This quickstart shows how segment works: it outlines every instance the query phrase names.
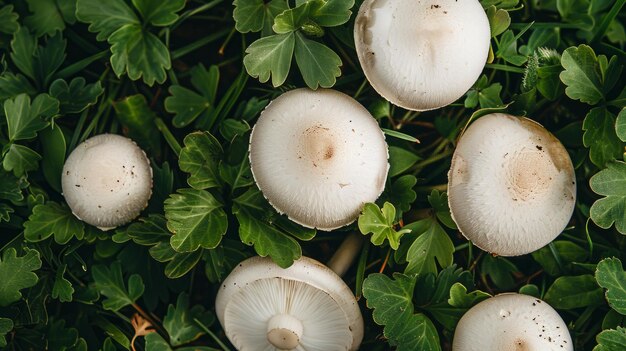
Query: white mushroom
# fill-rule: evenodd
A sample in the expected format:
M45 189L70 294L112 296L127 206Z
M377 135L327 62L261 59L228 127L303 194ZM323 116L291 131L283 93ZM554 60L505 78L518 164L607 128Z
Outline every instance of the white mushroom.
M491 36L489 24L486 14L478 0L365 0L361 6L355 23L354 34L357 53L363 70L372 87L382 96L393 103L404 108L417 111L435 109L450 104L462 96L470 89L481 73L487 60Z
M448 198L452 216L460 231L479 248L503 256L513 256L527 254L546 245L559 235L566 226L574 210L576 191L576 181L572 163L567 152L560 141L534 120L503 114L491 114L482 117L469 126L460 139L452 159L452 164L448 176Z
M326 266L310 258L302 257L286 270L278 266L269 258L253 257L240 263L230 274L223 283L216 298L216 314L228 338L237 349L242 351L251 350L295 350L304 351L357 350L363 337L363 322L359 307L352 292L339 276Z
M365 108L349 96L333 90L296 89L283 94L269 104L254 127L250 139L250 162L255 181L263 194L279 213L286 213L291 220L307 227L330 230L352 223L358 216L365 202L374 202L383 191L389 166L387 161L388 152L383 133L374 119Z
M131 221L138 216L146 206L151 195L152 183L152 170L146 154L130 139L115 134L103 134L88 139L76 147L64 164L62 178L62 190L67 203L76 217L103 230L111 229Z
M560 316L552 307L542 300L530 296L513 293L506 293L488 299L476 305L466 312L457 325L454 336L452 351L489 351L493 350L504 351L540 351L569 351L573 350L572 340L566 325Z

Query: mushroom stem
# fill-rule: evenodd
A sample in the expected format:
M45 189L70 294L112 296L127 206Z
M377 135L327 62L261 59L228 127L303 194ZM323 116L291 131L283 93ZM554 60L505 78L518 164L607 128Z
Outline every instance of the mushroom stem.
M267 340L279 350L291 350L296 348L299 344L303 331L303 326L301 321L291 315L285 314L274 315L269 321L267 329Z
M343 276L346 272L353 262L363 243L363 235L353 232L347 236L335 253L332 258L328 261L327 266L339 276Z

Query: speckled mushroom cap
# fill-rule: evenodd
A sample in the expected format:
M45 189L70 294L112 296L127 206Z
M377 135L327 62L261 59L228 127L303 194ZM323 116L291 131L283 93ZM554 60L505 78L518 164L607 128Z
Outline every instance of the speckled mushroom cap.
M363 322L359 307L351 291L341 278L324 265L310 258L302 257L287 269L281 268L270 259L256 256L241 262L224 281L217 296L215 306L217 316L229 339L237 349L242 351L273 350L325 351L334 350L358 350L363 336Z
M88 139L75 148L64 164L62 178L62 188L65 199L76 217L103 230L111 229L129 222L136 218L146 206L151 195L152 183L152 170L146 154L131 140L122 136L111 134L103 134Z
M269 104L254 127L250 139L250 162L255 181L263 194L278 212L287 214L290 219L304 226L325 230L330 230L350 224L358 217L364 203L374 202L383 191L389 166L387 161L388 149L383 134L376 121L365 108L348 95L332 90L320 89L316 91L308 89L296 89L283 94Z
M379 94L396 105L411 110L429 110L448 105L462 96L470 89L481 73L487 60L491 36L489 22L485 12L478 0L364 0L355 22L354 34L357 53L363 70L370 83Z
M560 141L534 120L503 114L491 114L482 117L470 125L459 141L452 159L452 164L448 176L448 200L453 219L464 236L483 250L503 256L515 256L530 253L546 245L557 237L566 226L573 212L576 194L576 183L573 165L567 152Z
M506 293L488 299L476 305L466 312L457 325L454 336L452 351L573 351L572 340L566 325L558 313L547 303L539 299L530 296L513 293Z

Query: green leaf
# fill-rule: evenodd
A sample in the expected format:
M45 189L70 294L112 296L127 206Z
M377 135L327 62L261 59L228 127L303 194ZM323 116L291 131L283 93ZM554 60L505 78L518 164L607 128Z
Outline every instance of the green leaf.
M295 58L303 78L309 88L313 89L317 89L318 87L329 88L335 84L336 80L341 74L340 66L343 65L340 57L332 50L325 45L315 41L308 39L302 34L298 32L295 35Z
M46 337L47 349L50 350L76 351L75 347L79 345L79 337L78 330L74 328L66 328L64 319L50 321Z
M281 34L290 33L296 31L302 27L305 23L310 22L309 18L313 9L320 6L322 4L322 0L312 0L299 4L295 7L284 11L275 17L274 24L272 28L276 33Z
M583 136L583 142L586 147L590 148L589 156L591 161L596 165L601 168L605 166L607 162L618 158L622 155L623 144L617 136L615 129L615 118L612 113L608 111L605 107L598 107L591 110L587 115L583 123L583 129L585 132Z
M11 172L11 170L16 177L20 177L31 171L38 169L38 161L42 159L39 154L28 147L16 144L11 144L3 159L3 167L6 171Z
M186 253L181 253L175 252L172 259L167 264L164 272L167 277L171 279L175 279L179 278L183 276L192 270L197 265L201 258L204 250L195 250L197 251Z
M29 249L25 249L25 255L18 257L15 248L8 248L3 253L0 263L0 281L3 281L0 285L0 306L6 306L18 300L22 297L20 290L34 286L38 280L37 275L33 272L41 268L41 263L39 251Z
M162 215L154 214L150 214L148 218L141 218L128 226L124 232L128 238L132 240L139 245L150 246L158 244L162 242L169 242L171 235L166 226L167 221ZM114 242L120 243L124 241L118 241L119 236L117 234L112 237Z
M626 143L626 108L623 108L618 115L615 128L616 129L616 133L620 140L621 140Z
M202 306L196 305L189 309L189 296L182 292L177 299L176 306L170 304L168 308L167 313L163 320L163 325L170 337L170 342L172 346L179 346L191 342L195 340L204 334L203 330L198 326L194 319L198 319L206 326L210 326L214 321L214 316L206 312Z
M434 211L436 216L439 221L447 227L451 229L457 229L455 222L452 219L450 210L448 204L448 197L446 192L440 192L434 189L427 198Z
M144 23L149 23L155 26L167 26L174 23L179 17L176 13L185 7L185 0L170 0L163 2L148 0L132 0L134 6L135 6L142 16Z
M64 276L65 272L68 266L64 264L57 268L57 269L53 286L51 296L61 302L71 302L74 289L71 284Z
M467 292L467 288L462 284L457 282L451 287L450 292L450 297L447 302L451 306L459 308L468 309L472 307L478 303L490 297L489 294L479 290L474 291L470 293Z
M18 201L23 200L24 196L21 191L23 187L22 181L14 176L10 173L0 170L0 199L3 199L13 201Z
M165 99L165 107L168 112L176 114L171 123L178 128L184 127L191 123L199 116L207 111L211 108L211 103L209 99L191 90L181 86L176 85L169 87L169 93L172 95Z
M83 238L84 234L84 224L73 215L67 207L58 204L54 202L48 202L45 204L41 204L34 207L32 213L24 224L24 235L25 239L32 242L36 242L44 240L53 235L55 240L59 244L65 244L71 240L74 236L79 240Z
M96 288L106 298L103 302L103 307L108 310L117 311L124 307L135 303L139 297L143 296L144 290L144 286L142 278L139 274L134 274L129 277L128 282L128 290L123 279L121 264L118 260L107 266L101 265L95 265L92 269L92 274Z
M454 245L445 231L437 221L431 217L407 225L403 228L412 230L410 237L417 236L409 248L407 254L408 265L405 269L405 274L413 274L436 273L437 269L436 260L441 267L446 267L453 263L453 259Z
M414 143L419 143L418 139L412 136L398 131L385 128L381 128L381 129L385 135L389 136Z
M10 220L10 215L16 211L10 206L4 203L0 203L0 222L9 222Z
M570 99L579 100L589 104L594 105L604 98L602 78L597 58L592 48L586 45L581 45L577 47L570 47L564 51L561 60L561 64L565 69L560 75L561 80L566 86L565 92Z
M562 263L565 264L569 264L573 262L584 262L588 255L587 251L571 241L560 240L553 242L553 246L559 256ZM565 272L561 268L555 258L550 247L546 246L532 253L532 257L542 266L547 274L554 276L563 275Z
M250 246L254 245L254 248L258 255L264 257L269 256L281 267L286 268L292 265L294 260L300 258L302 254L302 250L298 242L292 237L293 233L282 230L274 223L272 217L268 218L268 205L262 194L255 188L251 188L234 200L233 212L236 216L239 223L239 233L241 241L245 244ZM315 230L298 227L301 235L306 239L312 238L315 234Z
M295 36L292 32L287 34L273 35L259 39L250 45L246 50L247 55L243 59L246 70L251 77L258 78L261 83L267 82L271 75L273 87L278 87L284 83L290 70L295 44Z
M600 333L596 336L596 340L598 344L592 351L620 351L626 349L626 328L618 327L616 330L605 330Z
M490 255L485 255L481 262L480 268L482 277L489 277L493 283L499 288L505 290L509 290L515 286L514 274L520 270L517 267L507 259L503 257L494 257Z
M590 180L591 189L598 194L607 197L597 200L591 207L590 215L593 221L601 228L608 229L614 223L618 231L623 234L626 234L626 216L623 215L626 213L626 163L622 162L612 162L607 165L607 168L594 175Z
M384 326L384 334L392 348L397 346L397 351L407 351L412 350L435 351L441 350L438 333L434 325L425 315L420 313L414 314L413 296L416 282L415 278L395 272L392 279L382 274L370 274L363 283L363 294L366 298L368 308L373 309L373 320L379 325Z
M45 178L50 186L58 192L62 193L61 176L66 154L66 141L63 133L59 126L55 124L52 128L47 128L39 133L39 137L43 153L43 158L41 164L41 168Z
M403 234L410 232L410 230L403 229L399 231L394 230L394 225L396 213L395 207L390 202L385 202L381 210L375 203L366 203L363 208L362 213L358 219L358 227L362 234L366 235L372 232L371 241L374 245L381 246L387 239L391 248L397 250L399 246L400 240Z
M47 86L55 72L63 63L65 59L65 54L66 42L63 38L60 32L45 40L45 46L37 46L37 38L32 36L26 27L21 27L15 34L11 44L12 51L10 56L14 64L26 75L43 86Z
M37 132L48 126L50 118L58 113L59 109L59 101L46 94L39 94L32 102L29 96L25 94L21 94L13 99L10 99L4 102L4 109L7 121L9 137L11 141L30 139L36 137Z
M490 24L491 32L491 37L495 37L499 35L505 31L509 26L511 22L511 19L507 11L501 9L497 9L493 5L485 9Z
M311 14L311 19L320 26L327 27L332 27L344 24L350 19L352 12L349 10L354 6L355 0L326 0L320 2L320 4L314 8Z
M421 158L415 154L415 153L396 146L389 146L389 160L390 166L388 174L389 177L393 177L399 175L407 170L415 164Z
M497 51L496 56L503 59L508 62L512 63L514 65L519 66L523 64L527 61L527 57L522 55L518 54L517 43L517 37L521 34L521 32L515 35L512 30L507 30L501 35Z
M133 23L123 26L108 37L108 41L111 45L111 56L110 61L114 72L120 78L125 72L131 80L137 80L143 78L144 83L152 87L155 82L162 84L167 78L166 73L171 67L171 63L169 51L163 42L154 34L145 30L139 24Z
M0 75L0 100L5 100L9 98L14 98L18 95L24 93L28 95L34 95L38 92L36 90L29 81L26 77L20 74L14 74L7 71Z
M79 113L96 103L98 98L104 91L100 81L90 84L86 84L86 80L82 77L76 77L68 84L64 79L58 79L53 82L52 83L49 90L50 95L60 101L60 110L62 114L75 113Z
M19 16L13 11L13 5L4 5L0 10L0 32L10 34L12 34L17 31L19 27L18 20Z
M271 34L275 17L284 11L289 9L287 1L283 0L274 0L267 2L263 0L235 0L233 3L235 7L233 13L233 17L236 23L235 28L242 33L263 31L261 35L265 36Z
M413 188L417 182L417 178L412 175L408 174L398 178L388 186L383 197L387 201L391 202L400 212L405 212L409 211L412 203L417 199L417 195Z
M599 305L603 303L603 290L597 284L595 278L591 275L582 275L580 276L564 276L557 278L547 291L544 300L557 309L571 309Z
M75 3L74 1L58 0L27 0L29 9L32 15L26 17L24 21L25 23L34 33L38 37L42 36L46 34L52 36L57 31L63 31L65 27L64 15L60 12L59 3Z
M26 27L20 27L15 33L12 41L11 42L11 47L12 51L10 55L12 60L17 68L27 76L33 79L36 79L34 69L33 56L37 48L37 42L36 38L32 36Z
M228 223L226 214L222 208L223 206L212 194L204 190L188 189L179 189L176 194L171 194L164 204L165 216L167 219L167 227L174 234L171 238L170 243L173 248L179 252L189 252L194 251L201 247L208 249L215 248L220 242L227 229Z
M595 277L599 285L607 290L606 293L606 298L610 306L622 315L626 315L626 273L623 268L621 261L617 258L608 258L599 262L596 270Z
M13 322L11 319L5 318L0 317L0 347L4 347L7 346L6 335L7 334L12 330L13 330Z
M149 107L145 97L141 94L136 94L114 103L117 118L126 129L129 137L135 141L142 149L146 150L154 156L159 157L161 153L161 137L155 123L156 115Z
M133 11L124 0L110 0L106 1L92 0L78 0L77 3L76 17L82 22L90 23L89 28L90 32L98 33L96 38L100 41L106 40L116 31L123 26L129 24L138 24L139 20Z
M179 158L179 165L181 170L191 175L186 182L194 189L207 189L221 186L222 184L219 173L219 165L223 151L219 141L208 132L195 132L187 135L184 140L185 147L181 151Z

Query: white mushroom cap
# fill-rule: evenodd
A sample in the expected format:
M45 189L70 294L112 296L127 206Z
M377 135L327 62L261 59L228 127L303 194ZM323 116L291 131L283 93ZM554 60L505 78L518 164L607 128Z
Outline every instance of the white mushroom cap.
M255 181L263 194L278 212L287 214L290 219L302 225L323 230L332 230L352 223L358 216L364 203L374 202L383 191L389 166L387 161L388 151L383 134L376 121L365 108L352 98L340 92L322 89L315 91L307 89L296 89L283 94L269 104L254 127L250 139L250 162Z
M513 256L527 254L546 245L559 235L566 226L574 210L576 191L576 181L573 166L568 153L558 139L535 121L504 114L491 114L482 117L473 123L460 138L452 160L451 168L448 174L448 199L452 216L460 231L479 248L503 256Z
M363 337L363 321L359 307L351 291L342 279L321 263L303 256L287 269L280 268L268 258L253 257L242 262L230 274L223 283L217 296L215 305L217 316L228 338L238 350L298 350L302 351L357 350Z
M547 303L531 296L513 293L505 293L488 299L476 305L466 312L457 325L453 341L452 351L489 351L493 350L504 351L569 351L573 350L573 343L567 327L558 313Z
M486 14L478 0L364 0L355 22L354 34L357 53L363 70L372 87L381 95L394 104L407 109L416 111L435 109L450 104L462 96L470 89L481 73L488 57L491 36L489 23Z
M111 229L131 221L138 216L146 206L151 195L152 183L152 170L146 154L131 140L122 136L111 134L103 134L88 139L76 147L64 164L62 178L62 188L65 199L75 216L80 219L103 230Z

